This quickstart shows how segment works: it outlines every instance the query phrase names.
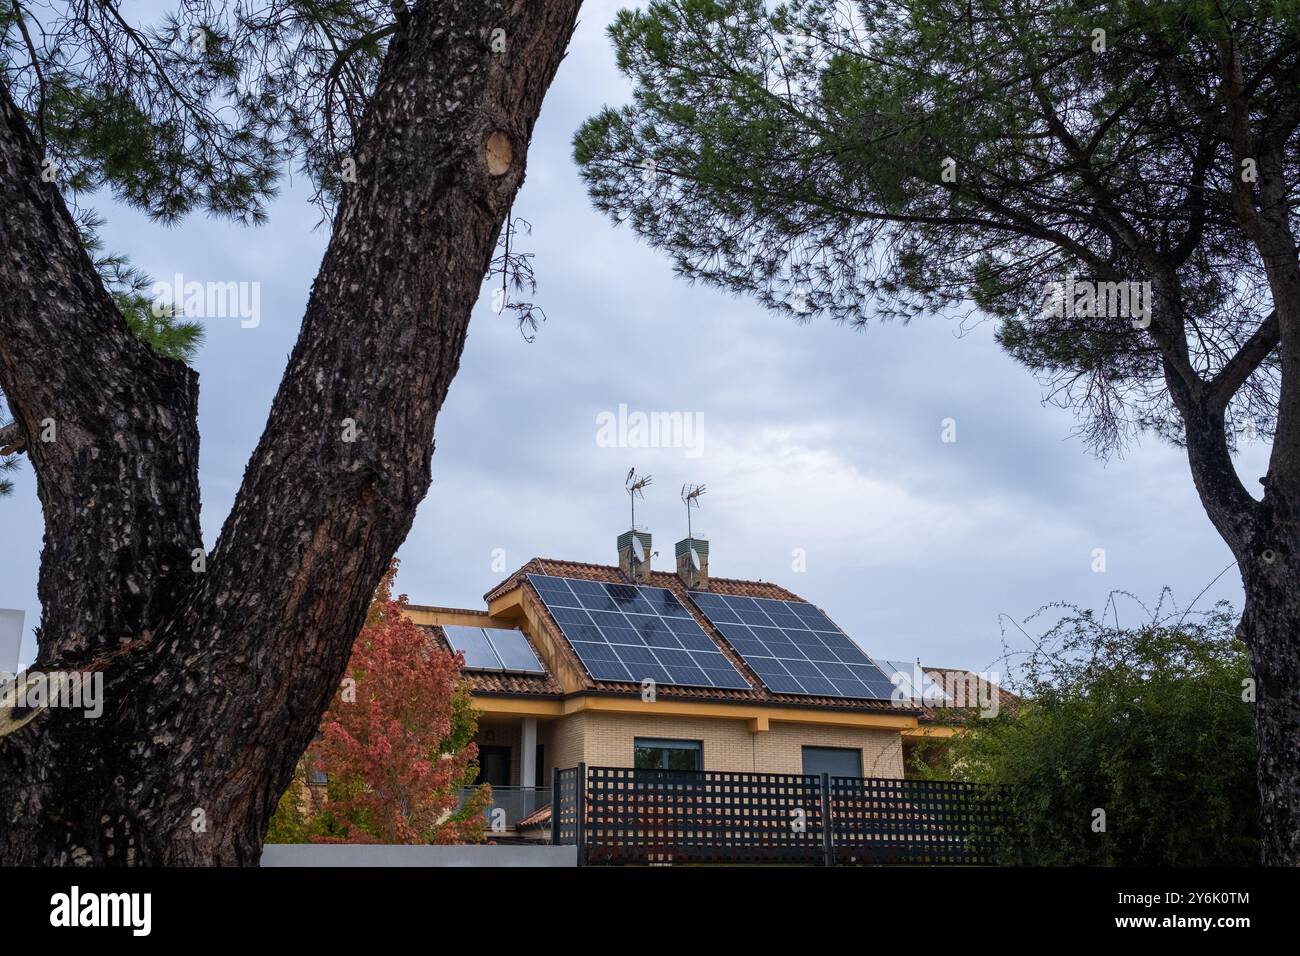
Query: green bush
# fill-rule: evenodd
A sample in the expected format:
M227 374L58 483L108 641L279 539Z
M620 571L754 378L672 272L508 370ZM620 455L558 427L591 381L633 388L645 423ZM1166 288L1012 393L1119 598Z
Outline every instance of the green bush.
M931 765L917 767L924 775L1006 785L1014 820L1023 827L1027 859L1041 865L1251 865L1258 859L1253 702L1245 647L1234 637L1235 616L1225 604L1192 620L1156 614L1151 624L1129 630L1106 625L1091 612L1073 608L1035 645L1015 683L1022 702L990 718L966 717L963 730L942 752L919 755Z

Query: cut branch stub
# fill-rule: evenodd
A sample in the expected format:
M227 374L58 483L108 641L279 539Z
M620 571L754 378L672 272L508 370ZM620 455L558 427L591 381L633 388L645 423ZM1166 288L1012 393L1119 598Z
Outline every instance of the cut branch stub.
M495 130L488 137L485 147L485 159L489 174L495 177L502 176L512 168L514 151L509 135L501 130Z

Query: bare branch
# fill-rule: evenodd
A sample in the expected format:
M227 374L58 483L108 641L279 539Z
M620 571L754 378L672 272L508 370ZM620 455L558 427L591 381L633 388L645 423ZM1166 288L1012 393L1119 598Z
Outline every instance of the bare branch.
M1209 396L1217 407L1223 408L1246 381L1276 349L1280 340L1280 327L1277 313L1275 309L1224 366L1210 383L1208 387Z

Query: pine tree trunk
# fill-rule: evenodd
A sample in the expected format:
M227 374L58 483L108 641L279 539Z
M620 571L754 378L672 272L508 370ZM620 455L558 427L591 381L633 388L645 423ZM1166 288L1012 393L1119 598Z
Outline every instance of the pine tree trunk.
M1297 261L1297 245L1290 228L1290 208L1284 197L1277 159L1264 161L1271 174L1261 190L1262 209L1259 215L1257 244L1268 278L1279 326L1278 355L1282 369L1277 408L1277 424L1251 540L1235 550L1247 598L1239 631L1249 648L1255 684L1262 863L1278 866L1300 866L1300 265Z
M92 272L59 195L40 179L40 150L6 95L0 137L0 270L0 385L26 435L46 520L38 667L98 672L106 684L103 714L90 720L80 710L49 708L0 738L0 864L257 864L269 819L338 684L373 590L406 533L429 484L435 419L459 362L469 317L504 219L524 178L524 159L537 115L575 25L580 0L424 0L405 16L393 39L355 151L357 180L344 195L293 353L232 511L201 573L192 570L191 551L198 546L196 377L177 363L155 357L131 336ZM61 423L56 441L34 439L45 417Z
M1258 746L1257 780L1260 798L1261 860L1267 866L1300 866L1300 589L1293 569L1295 556L1300 554L1300 528L1293 524L1285 535L1279 530L1266 537L1257 554L1250 557L1242 565L1247 600L1238 633L1249 648L1255 697L1255 722Z

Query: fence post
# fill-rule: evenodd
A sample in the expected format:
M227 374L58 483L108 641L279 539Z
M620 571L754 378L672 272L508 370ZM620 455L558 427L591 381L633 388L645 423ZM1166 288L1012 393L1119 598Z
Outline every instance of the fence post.
M560 771L558 767L553 767L551 778L551 812L550 841L552 845L559 845L560 833L559 821L560 817L559 807L560 787Z
M586 839L587 822L586 815L587 766L584 762L579 762L577 768L577 779L575 783L576 827L577 866L583 866L586 861Z
M823 836L823 862L825 866L830 867L834 865L834 843L832 819L830 777L828 773L824 772L820 775L821 781L821 812Z

